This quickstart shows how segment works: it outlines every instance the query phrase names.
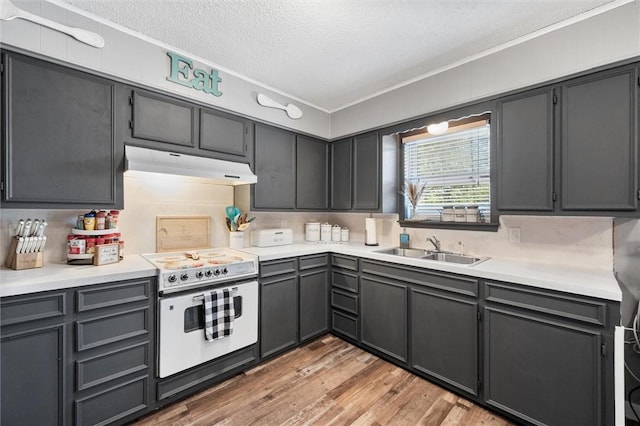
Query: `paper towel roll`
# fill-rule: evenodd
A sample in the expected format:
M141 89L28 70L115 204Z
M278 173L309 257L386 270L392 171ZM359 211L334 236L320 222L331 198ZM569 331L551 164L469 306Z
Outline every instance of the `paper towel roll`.
M371 218L365 218L365 245L372 246L378 246L377 240L376 227L376 223L375 219Z

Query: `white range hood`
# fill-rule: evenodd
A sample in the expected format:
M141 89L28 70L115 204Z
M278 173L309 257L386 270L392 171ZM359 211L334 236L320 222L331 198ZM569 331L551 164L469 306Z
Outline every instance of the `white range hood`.
M228 185L240 185L256 183L258 178L250 169L247 164L188 155L130 146L125 146L125 170L131 170L167 174L206 178L214 180L218 183Z

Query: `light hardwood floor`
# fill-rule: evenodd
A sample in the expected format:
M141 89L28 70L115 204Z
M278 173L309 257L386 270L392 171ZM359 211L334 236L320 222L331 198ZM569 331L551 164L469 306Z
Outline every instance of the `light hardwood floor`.
M432 425L512 425L509 421L474 404L438 386L412 374L331 335L327 335L182 401L178 402L136 422L135 426L192 425Z

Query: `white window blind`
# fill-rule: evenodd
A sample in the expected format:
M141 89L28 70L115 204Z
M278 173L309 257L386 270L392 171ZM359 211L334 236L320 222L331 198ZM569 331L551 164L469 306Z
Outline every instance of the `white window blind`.
M490 133L488 121L484 120L471 126L464 126L458 131L454 128L444 135L435 136L425 133L403 139L404 161L404 179L408 182L426 182L426 186L418 204L417 213L426 219L439 220L442 208L446 206L464 207L477 206L486 220L490 217L490 158L489 147ZM410 207L405 199L408 208L404 211L409 211Z

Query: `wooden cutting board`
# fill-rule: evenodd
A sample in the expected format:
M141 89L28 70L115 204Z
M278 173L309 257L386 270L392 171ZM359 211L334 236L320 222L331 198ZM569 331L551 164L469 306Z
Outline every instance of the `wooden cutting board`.
M165 252L211 248L211 236L210 232L211 224L211 220L210 216L156 216L156 252L160 253Z

